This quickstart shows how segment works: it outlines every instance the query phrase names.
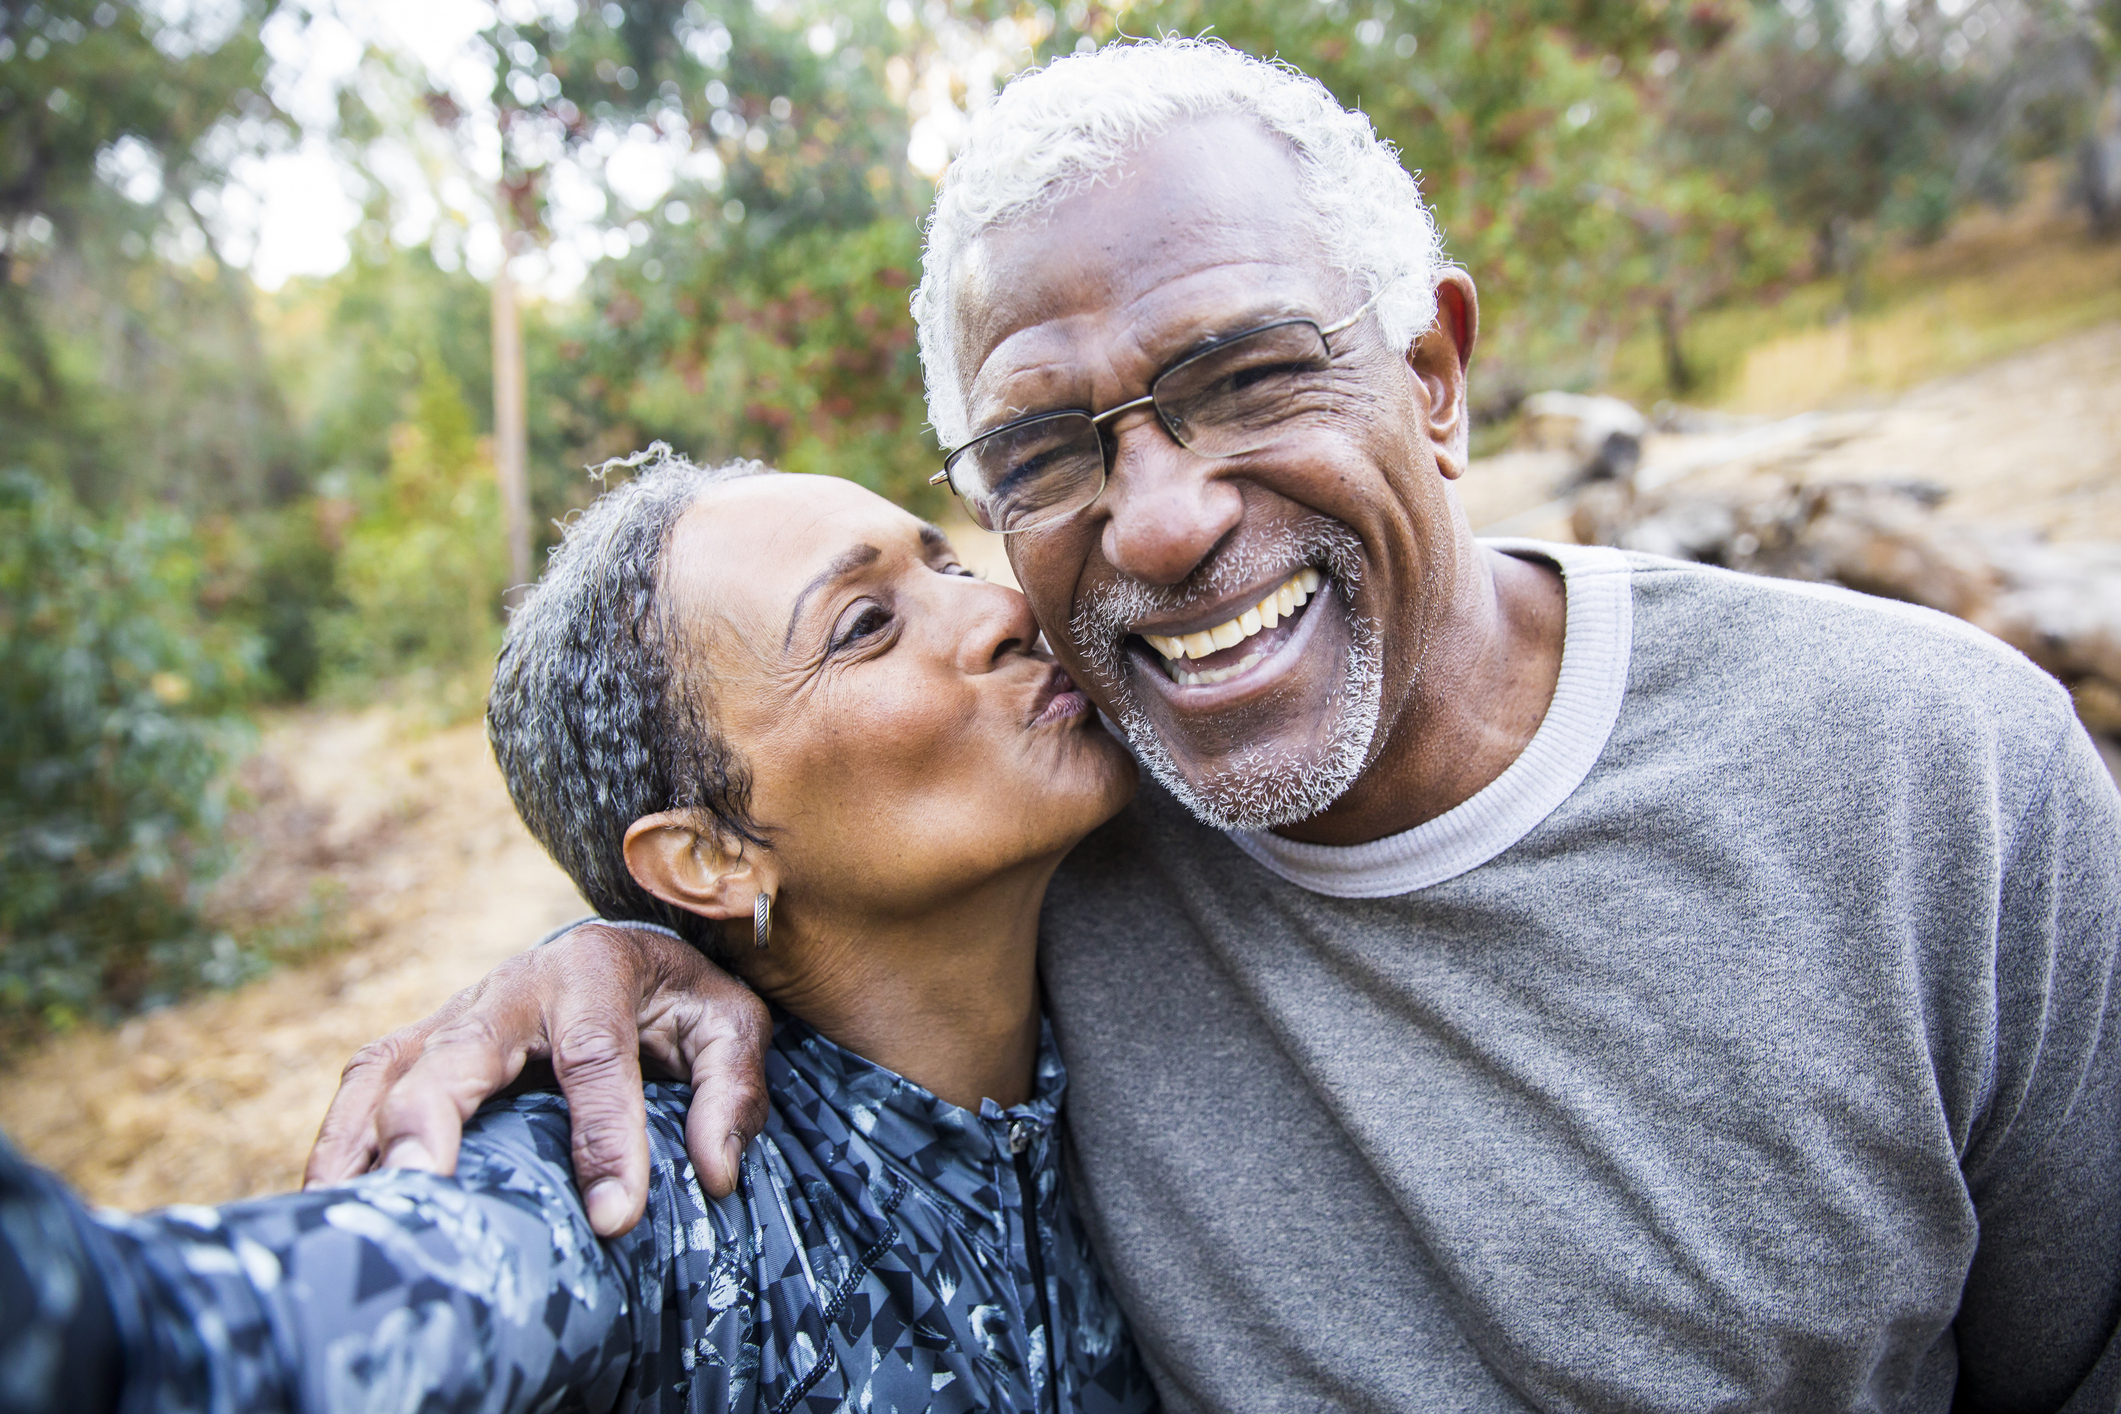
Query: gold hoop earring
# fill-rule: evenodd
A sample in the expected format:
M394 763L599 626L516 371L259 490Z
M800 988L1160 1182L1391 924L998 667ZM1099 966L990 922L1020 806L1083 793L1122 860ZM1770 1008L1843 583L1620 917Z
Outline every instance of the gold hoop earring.
M754 945L756 950L765 950L769 945L771 930L771 895L762 890L755 896L754 913Z

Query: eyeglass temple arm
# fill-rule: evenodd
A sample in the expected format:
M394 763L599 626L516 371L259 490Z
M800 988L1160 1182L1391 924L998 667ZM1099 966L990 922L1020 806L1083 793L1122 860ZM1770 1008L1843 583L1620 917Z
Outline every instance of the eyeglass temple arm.
M1380 288L1345 318L1320 330L1321 334L1328 336L1342 332L1351 327L1375 306L1390 287L1390 283Z

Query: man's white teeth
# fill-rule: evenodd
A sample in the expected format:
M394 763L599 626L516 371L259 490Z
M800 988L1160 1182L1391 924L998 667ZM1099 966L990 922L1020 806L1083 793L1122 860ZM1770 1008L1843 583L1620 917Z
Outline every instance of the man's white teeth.
M1318 571L1306 566L1261 600L1234 618L1205 631L1180 636L1144 635L1147 642L1164 658L1175 680L1188 686L1224 681L1258 662L1259 653L1250 654L1233 666L1192 674L1175 666L1180 661L1200 658L1231 647L1293 615L1320 587L1324 580Z
M1237 663L1223 668L1198 672L1189 672L1173 663L1166 664L1174 680L1183 685L1205 685L1221 682L1242 673L1258 662L1263 655L1259 650L1246 655Z

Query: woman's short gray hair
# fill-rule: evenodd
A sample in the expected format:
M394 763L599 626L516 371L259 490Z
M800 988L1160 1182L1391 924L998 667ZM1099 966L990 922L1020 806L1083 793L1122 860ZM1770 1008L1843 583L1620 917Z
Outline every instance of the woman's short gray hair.
M1413 177L1363 114L1344 109L1321 83L1284 64L1255 59L1217 41L1171 38L1117 43L1018 76L972 123L968 144L946 172L929 222L922 280L913 297L931 421L946 448L966 441L971 431L955 344L953 289L961 256L983 232L1029 216L1109 175L1139 145L1177 123L1225 112L1249 117L1291 145L1328 260L1357 279L1365 296L1383 293L1376 308L1387 339L1404 348L1429 328L1436 315L1435 282L1442 260L1440 235Z
M646 921L671 928L710 955L720 956L720 925L657 899L634 880L624 858L624 833L638 818L668 810L688 810L732 841L763 847L766 843L748 814L749 776L741 756L716 727L706 707L707 687L696 649L686 641L668 607L663 561L674 525L709 487L772 470L752 460L702 469L659 443L641 454L605 463L594 475L634 472L567 524L542 578L512 614L499 657L486 715L489 739L521 819L602 917Z

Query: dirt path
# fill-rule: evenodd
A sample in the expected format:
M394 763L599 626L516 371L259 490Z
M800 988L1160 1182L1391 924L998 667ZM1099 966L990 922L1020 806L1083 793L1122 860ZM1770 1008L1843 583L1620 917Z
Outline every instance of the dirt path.
M344 952L128 1022L114 1031L87 1031L60 1039L12 1064L0 1085L0 1126L29 1154L63 1173L95 1201L133 1209L178 1201L215 1202L292 1187L345 1058L361 1043L417 1018L555 925L586 911L569 883L517 822L477 724L428 734L389 711L302 713L269 728L249 776L262 790L263 867L252 865L250 885L299 889L326 878L347 902L340 926L355 942Z

